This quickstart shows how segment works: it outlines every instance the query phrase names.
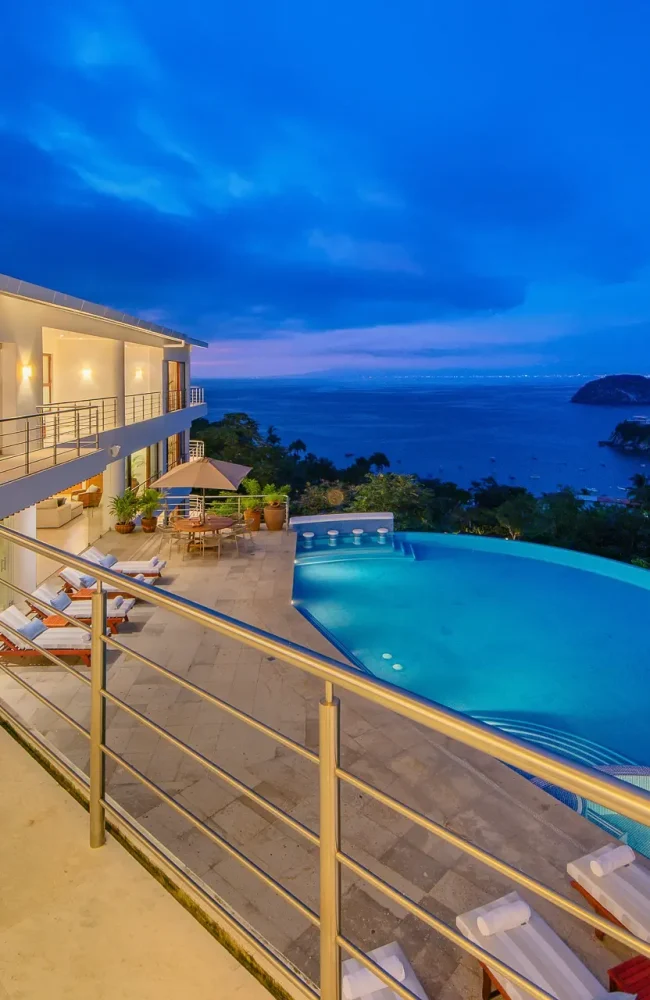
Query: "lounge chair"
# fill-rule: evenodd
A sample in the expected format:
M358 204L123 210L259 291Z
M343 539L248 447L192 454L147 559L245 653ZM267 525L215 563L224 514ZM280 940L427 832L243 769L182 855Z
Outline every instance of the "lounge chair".
M400 1000L399 995L356 959L352 958L342 962L342 1000L356 1000L361 997L367 1000ZM425 992L401 947L396 941L368 952L368 956L403 985L422 1000L428 1000Z
M96 547L91 547L81 554L83 558L102 567L129 576L142 575L146 577L160 577L166 565L166 561L155 556L148 560L124 561L119 561L114 555L101 553Z
M565 1000L604 1000L608 995L604 987L550 927L515 891L505 896L457 917L456 921L458 928L464 936L550 994ZM531 994L480 962L483 970L483 996L485 1000L498 993L506 1000L530 1000Z
M0 639L2 646L0 657L11 660L21 657L39 655L38 650L22 641L19 636L29 639L44 650L50 651L58 656L73 656L81 658L90 668L91 644L90 633L84 629L75 627L59 628L49 628L40 620L29 619L15 606L11 605L0 614Z
M90 599L73 601L69 594L62 590L57 592L55 585L46 583L37 588L33 593L33 597L48 605L50 610L34 602L28 602L31 609L40 619L46 619L47 627L65 627L62 625L54 626L48 619L62 612L81 622L90 624L92 619L92 608ZM135 603L135 599L116 596L107 601L106 618L107 625L113 633L117 633L119 625L128 622L128 615ZM65 623L65 619L59 618L60 622Z
M59 572L60 577L64 582L66 591L73 601L89 599L97 588L97 581L95 577L80 573L71 567L66 567ZM103 584L103 588L109 597L121 596L125 598L132 598L125 579L125 587L121 587L110 584ZM140 576L132 578L146 586L153 586L156 578Z
M597 913L634 934L642 940L650 943L650 871L639 863L633 850L625 845L607 845L567 865L567 871L572 880L571 884L587 900ZM596 930L596 935L601 941L604 936L602 931Z

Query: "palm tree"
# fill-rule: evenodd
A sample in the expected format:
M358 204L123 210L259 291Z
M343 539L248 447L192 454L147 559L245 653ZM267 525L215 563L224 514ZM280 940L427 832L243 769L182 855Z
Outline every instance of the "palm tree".
M288 449L289 453L295 456L302 452L302 453L306 452L306 445L301 439L297 439L289 444Z

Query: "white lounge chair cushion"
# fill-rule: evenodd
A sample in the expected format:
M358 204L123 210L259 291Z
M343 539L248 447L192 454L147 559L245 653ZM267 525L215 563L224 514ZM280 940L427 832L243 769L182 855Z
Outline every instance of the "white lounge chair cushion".
M14 605L9 605L0 615L0 623L4 624L25 637L34 641L46 628L40 620L31 620ZM15 643L19 644L13 635L9 632L9 636Z
M611 849L610 844L566 865L569 876L586 889L589 894L617 918L623 926L643 940L650 943L650 871L637 861L603 876L596 875L591 868L592 860L597 859Z
M135 603L135 599L130 598L125 600L118 597L113 600L107 601L107 618L125 618ZM71 606L67 611L70 616L77 619L92 618L92 605L90 600L71 601ZM121 605L116 603L121 600Z
M131 575L138 573L146 574L157 573L161 573L166 565L166 560L153 562L155 561L134 560L134 561L117 562L111 567L113 571Z
M80 573L76 570L67 566L59 574L64 581L77 589L95 588L97 579L89 575Z
M500 932L508 931L527 923L531 916L531 908L522 900L510 903L505 903L499 907L495 907L477 918L477 925L479 930L485 937Z
M12 604L0 614L0 621L43 648L54 649L81 649L90 645L90 634L83 629L74 627L66 628L46 628L42 621L29 619ZM19 649L28 650L32 648L28 643L23 643L9 632L8 636Z
M58 611L65 611L72 602L70 597L63 590L55 592L48 585L41 585L32 592L35 598L47 604L52 608ZM41 609L39 605L39 610L45 611L45 609Z
M342 973L343 995L346 1000L351 1000L352 996L372 1000L401 1000L397 994L355 959L348 959L342 963ZM408 989L422 1000L428 1000L425 992L401 947L397 942L392 942L367 953L370 958L391 974L401 968L404 978L395 977ZM364 987L364 982L372 986L371 979L376 983L376 988L370 993L355 993L355 983ZM361 972L365 973L364 977L358 976ZM367 975L371 980L366 980Z
M627 845L622 844L601 853L599 857L592 858L590 865L592 872L597 876L602 877L636 861L636 856L632 848Z
M68 567L60 572L61 578L75 589L96 589L97 582L95 578L85 576L73 569ZM104 584L103 589L109 594L119 594L125 587L110 584ZM133 578L138 582L148 586L153 586L154 582L154 578L150 577L144 577L141 573ZM92 582L83 582L88 580Z
M141 573L161 572L166 565L166 561L161 560L157 555L148 560L120 561L112 554L104 554L94 547L90 547L83 553L83 557L89 561L108 569L112 569L116 572L123 572L128 574Z
M513 929L492 934L488 936L481 934L477 924L478 918L507 903L523 901L515 891L501 898L457 917L456 924L463 935L549 993L564 1000L595 1000L607 996L606 991L595 977L541 917L532 909L530 921ZM528 1000L532 995L499 974L497 978L512 1000Z
M69 627L61 628L49 628L35 640L37 644L44 648L53 649L82 649L90 646L91 638L90 633L81 628Z

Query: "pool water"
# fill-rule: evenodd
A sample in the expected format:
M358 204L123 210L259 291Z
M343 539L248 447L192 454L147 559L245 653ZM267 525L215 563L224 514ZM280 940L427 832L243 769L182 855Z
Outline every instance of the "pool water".
M650 764L648 621L650 608L650 572L580 553L476 536L411 533L394 536L398 547L389 546L383 559L368 538L355 559L350 547L303 552L300 541L294 581L294 603L371 673L408 690L591 764Z

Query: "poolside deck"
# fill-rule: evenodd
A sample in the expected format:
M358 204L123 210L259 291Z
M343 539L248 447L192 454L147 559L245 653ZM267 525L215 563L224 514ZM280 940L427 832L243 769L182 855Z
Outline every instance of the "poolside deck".
M342 699L342 766L568 896L572 895L565 868L567 862L607 842L602 832L498 762L345 694ZM150 606L138 605L123 638L142 652L307 746L317 748L319 683L299 671ZM109 688L314 830L318 829L318 784L313 765L246 728L126 656L111 656ZM240 797L118 709L108 710L108 744L314 908L319 906L316 850L245 798ZM346 786L342 794L343 849L451 926L456 915L512 889L510 882ZM108 762L108 792L237 911L309 976L318 980L318 943L315 929L123 770ZM173 553L165 584L172 591L337 658L340 654L290 605L295 539L291 534L261 532L252 554L226 555L218 564L209 556L183 560ZM412 962L429 996L450 1000L481 997L477 963L363 883L343 875L343 932L365 950L397 938ZM86 771L89 755L81 738L15 684L0 676L0 698ZM617 956L592 938L588 928L540 901L535 906L602 980ZM87 691L54 668L20 667L21 673L75 718L88 722ZM159 539L109 534L99 544L104 551L158 553Z

